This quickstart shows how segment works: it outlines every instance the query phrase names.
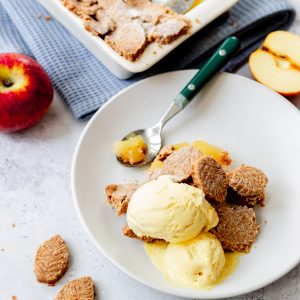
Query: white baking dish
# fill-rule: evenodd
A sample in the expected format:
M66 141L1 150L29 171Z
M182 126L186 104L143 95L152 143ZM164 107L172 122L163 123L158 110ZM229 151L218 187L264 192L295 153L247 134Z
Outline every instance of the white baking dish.
M125 59L109 47L101 38L93 36L92 34L84 29L82 20L63 6L60 0L37 0L43 6L66 28L91 52L114 74L118 77L122 79L128 78L134 74L144 71L151 67L184 41L219 16L230 9L239 0L205 0L196 7L187 13L186 15L192 22L192 27L190 33L182 36L170 44L166 45L160 45L156 43L151 43L136 62L132 62Z

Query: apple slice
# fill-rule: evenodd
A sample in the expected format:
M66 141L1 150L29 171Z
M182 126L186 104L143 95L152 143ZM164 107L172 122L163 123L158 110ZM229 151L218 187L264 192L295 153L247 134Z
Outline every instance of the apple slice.
M300 69L300 38L298 35L285 31L276 31L269 34L266 38L263 44L263 48L277 56L284 58L289 61Z
M294 34L284 31L275 31L268 35L263 44L261 49L257 50L250 55L249 64L250 69L255 79L259 82L267 86L277 92L288 97L295 96L300 94L300 37Z
M289 61L279 58L268 52L260 49L253 52L250 57L249 62L250 69L253 75L256 80L272 89L277 92L283 95L288 96L294 96L300 93L300 71L292 66Z

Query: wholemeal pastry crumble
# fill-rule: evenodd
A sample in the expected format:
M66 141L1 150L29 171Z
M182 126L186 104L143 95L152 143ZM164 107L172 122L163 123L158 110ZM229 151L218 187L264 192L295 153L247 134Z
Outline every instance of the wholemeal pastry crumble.
M265 198L264 188L267 184L268 180L264 173L259 169L254 167L243 165L226 173L223 167L229 165L226 162L223 166L209 155L203 155L200 150L185 143L178 146L174 145L170 145L163 147L152 164L157 166L157 160L162 164L158 167L150 168L146 182L150 180L154 180L163 175L173 175L176 182L181 182L189 184L199 188L205 193L206 199L212 203L218 213L220 219L217 227L211 230L222 243L225 250L235 251L248 252L258 233L259 226L256 223L255 213L251 207L257 204L263 205ZM108 185L106 188L107 199L110 204L116 209L117 215L125 214L132 195L142 184L133 183L133 184ZM131 238L134 238L149 242L157 240L148 236L139 237L126 225L123 229L123 234ZM231 160L227 152L227 162ZM232 244L233 240L237 244Z
M264 206L265 196L265 189L268 182L267 176L258 168L246 165L242 165L236 168L231 167L231 159L227 151L202 141L195 141L191 146L186 143L164 146L152 163L145 179L142 183L122 184L111 184L106 187L107 200L116 211L117 215L126 214L127 222L123 228L124 236L144 242L146 251L154 264L164 275L170 281L180 284L186 281L186 286L209 286L211 277L213 283L222 277L221 269L225 268L226 262L236 254L249 252L258 235L260 227L257 221L253 206ZM194 268L196 273L191 273ZM226 254L231 252L233 256Z
M161 44L168 44L184 34L187 34L191 26L191 22L187 17L178 14L166 6L153 3L148 0L61 0L66 7L82 19L85 29L92 34L101 38L116 52L128 60L135 61L144 51L148 44L155 41Z

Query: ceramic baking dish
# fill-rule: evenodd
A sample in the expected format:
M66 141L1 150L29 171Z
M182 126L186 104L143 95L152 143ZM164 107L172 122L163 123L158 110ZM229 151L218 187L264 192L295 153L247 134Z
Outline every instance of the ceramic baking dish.
M94 36L89 32L84 29L82 20L63 6L60 0L37 0L43 6L66 28L91 52L95 55L97 59L101 61L113 74L122 79L128 78L134 74L145 71L156 63L184 41L219 16L230 9L239 0L205 0L185 15L192 21L192 26L190 33L182 36L170 44L166 45L160 45L156 43L151 43L137 61L132 62L125 59L109 47L101 38Z

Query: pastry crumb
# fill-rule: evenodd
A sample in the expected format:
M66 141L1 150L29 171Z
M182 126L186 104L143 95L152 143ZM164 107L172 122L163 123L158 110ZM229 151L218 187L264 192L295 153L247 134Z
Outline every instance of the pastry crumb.
M16 224L14 223L12 223L12 228L15 228L16 226Z
M235 27L237 26L237 24L234 20L230 19L229 18L227 22L230 26Z
M47 21L51 21L52 19L52 17L50 16L46 16L43 18Z
M17 300L17 298L14 294L11 298L13 300Z

